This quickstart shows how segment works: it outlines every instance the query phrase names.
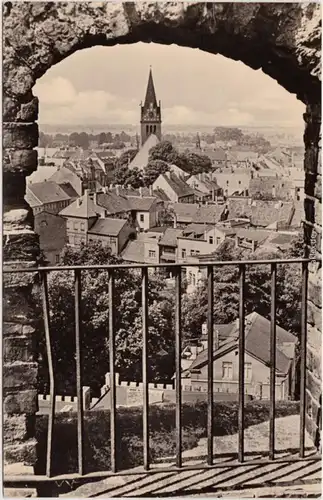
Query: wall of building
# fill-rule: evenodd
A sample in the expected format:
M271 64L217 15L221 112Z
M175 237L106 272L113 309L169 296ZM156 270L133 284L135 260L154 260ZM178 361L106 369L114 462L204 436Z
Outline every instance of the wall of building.
M251 177L251 173L242 172L236 172L229 171L227 172L215 172L212 176L217 182L217 183L222 189L225 196L230 196L237 191L241 192L249 189L249 186Z
M92 218L88 219L87 218L71 217L66 217L66 229L68 241L69 244L75 246L81 246L82 243L86 244L88 240L88 236L87 235L88 231L92 226L96 219Z
M43 212L35 216L35 231L39 236L39 241L40 247L44 254L48 262L52 265L58 265L60 254L67 242L66 220L58 215L50 214L46 212Z
M221 392L238 392L239 372L239 362L238 349L226 354L219 359L215 360L213 365L214 369L214 378L216 387ZM259 395L259 384L264 384L262 396L264 399L269 396L269 390L270 369L258 360L246 353L245 358L245 363L250 363L251 365L252 373L250 379L245 378L248 394ZM288 399L288 379L277 375L276 382L278 389L276 396L277 399ZM201 374L191 374L191 384L193 389L201 383L207 384L207 365L201 368ZM232 376L231 380L223 378L223 363L232 363Z

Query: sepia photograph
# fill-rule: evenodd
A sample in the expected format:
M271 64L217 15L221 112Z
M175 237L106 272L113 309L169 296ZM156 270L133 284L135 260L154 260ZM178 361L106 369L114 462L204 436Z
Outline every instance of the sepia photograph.
M2 493L5 498L47 497L106 497L322 498L322 254L321 89L321 2L266 2L30 1L2 1L2 168L3 172L2 315Z

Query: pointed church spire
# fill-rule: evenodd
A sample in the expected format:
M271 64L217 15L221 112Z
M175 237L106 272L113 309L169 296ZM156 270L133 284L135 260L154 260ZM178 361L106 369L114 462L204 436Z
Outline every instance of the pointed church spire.
M154 85L152 73L152 68L150 65L150 68L148 82L144 104L144 108L149 108L152 103L152 106L157 108L157 102Z

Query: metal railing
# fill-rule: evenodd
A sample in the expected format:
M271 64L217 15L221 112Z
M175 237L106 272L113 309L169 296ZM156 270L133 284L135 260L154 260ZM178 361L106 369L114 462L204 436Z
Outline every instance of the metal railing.
M4 273L37 273L41 280L45 336L49 371L50 393L50 409L48 423L46 469L46 475L14 476L4 476L4 486L25 486L53 482L81 480L81 482L107 477L112 474L129 474L129 471L118 470L116 456L117 451L116 428L115 326L116 311L114 305L115 271L121 269L136 269L142 272L142 334L143 338L142 359L143 399L143 466L130 471L132 474L171 472L246 465L255 465L276 462L293 462L297 460L313 460L320 459L321 455L313 454L305 457L306 367L308 266L310 262L319 262L318 259L278 259L272 260L228 261L206 262L202 266L207 269L207 291L208 299L207 322L208 335L207 390L207 462L199 465L182 465L182 394L181 371L182 335L181 315L182 271L188 265L175 263L165 264L130 265L126 264L114 265L93 265L46 267L17 269L4 269ZM107 270L109 278L108 284L109 300L109 350L110 388L110 406L111 470L87 473L84 461L84 426L82 378L81 325L81 272L90 270ZM175 324L176 408L175 412L176 432L176 466L152 468L149 458L149 401L148 376L148 269L167 268L175 274ZM214 460L213 438L214 384L213 372L214 324L213 311L214 289L214 267L239 266L239 374L238 449L237 460L223 462ZM244 441L245 419L245 382L244 377L245 347L245 275L247 266L270 265L271 271L270 367L270 397L268 458L245 461ZM49 303L47 277L48 273L70 271L74 271L76 364L78 472L73 474L64 474L53 476L53 438L55 414L55 381L51 340ZM275 457L275 425L276 317L276 292L277 266L286 264L300 264L302 268L300 358L300 421L299 456ZM189 267L200 266L200 263L190 263Z

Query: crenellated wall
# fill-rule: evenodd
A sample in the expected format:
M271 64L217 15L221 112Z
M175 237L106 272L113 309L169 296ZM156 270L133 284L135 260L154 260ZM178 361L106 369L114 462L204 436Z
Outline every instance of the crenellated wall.
M77 50L99 44L110 46L120 43L151 42L180 45L200 49L241 61L255 69L261 69L307 105L304 140L306 149L305 162L306 175L305 236L312 254L320 253L321 237L321 169L318 170L321 90L320 80L321 54L320 5L313 3L304 4L288 3L248 3L148 2L128 3L88 2L8 2L3 3L3 170L4 204L3 251L4 268L16 266L35 266L39 257L39 245L33 229L32 215L24 200L26 179L37 167L37 154L35 150L38 140L38 99L31 94L35 81L52 66ZM38 403L36 388L37 366L35 309L31 292L35 280L30 275L5 275L4 282L4 295L3 362L4 458L6 464L19 463L31 466L36 462L36 442L33 425ZM312 265L310 271L309 304L308 378L309 384L307 425L313 436L317 435L317 419L320 396L320 368L321 304L320 300L321 276L318 266Z

